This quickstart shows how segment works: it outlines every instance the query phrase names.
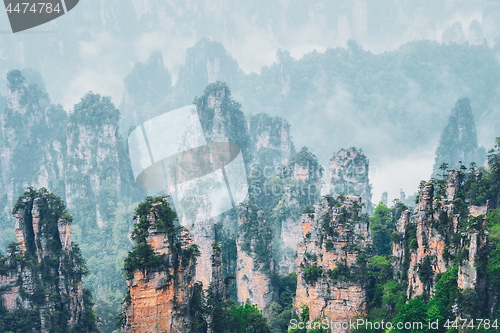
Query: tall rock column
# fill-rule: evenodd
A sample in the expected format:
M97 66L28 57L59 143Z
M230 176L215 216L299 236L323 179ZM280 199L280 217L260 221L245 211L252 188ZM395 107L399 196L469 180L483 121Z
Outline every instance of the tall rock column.
M330 163L328 169L327 181L329 185L329 191L331 195L336 196L342 193L345 195L353 195L360 196L362 202L365 206L364 211L372 214L373 210L371 201L372 197L372 187L369 182L369 161L361 150L359 150L353 147L347 150L343 148L330 159Z
M321 180L323 173L323 168L318 162L317 157L304 146L300 152L295 155L290 162L281 169L277 177L270 180L270 191L277 191L280 197L278 201L278 205L274 209L275 223L278 230L275 230L275 254L279 268L280 273L285 275L294 272L296 268L296 262L295 255L299 247L299 243L301 240L301 227L300 218L306 206L310 208L320 200L320 196L322 184Z
M190 235L184 230L174 225L175 214L170 207L166 197L149 198L137 207L136 214L137 223L132 236L137 244L125 260L125 268L129 293L124 302L122 327L125 332L189 332L192 324L191 314L189 309L195 290L196 257L200 254L197 246L193 243Z
M295 154L295 148L290 133L290 125L286 120L279 117L271 117L266 114L258 114L248 117L247 122L248 131L251 142L251 151L252 159L251 168L259 168L266 178L270 178L274 175L278 168L289 163Z
M368 222L361 216L361 198L355 196L339 197L340 198L327 197L317 204L313 213L303 214L301 219L303 231L303 238L298 251L299 263L297 273L297 290L293 308L298 312L306 305L309 309L310 319L325 318L338 322L346 322L357 317L366 307L366 294L362 277L363 273L358 266L358 255L371 243Z
M46 189L36 190L30 187L14 206L13 213L16 219L16 231L19 248L10 247L6 258L0 257L0 299L9 311L21 311L11 319L7 313L5 326L14 323L18 330L20 326L27 332L31 329L40 332L58 332L89 331L97 328L89 314L89 308L82 286L82 277L86 272L85 263L77 246L71 243L70 226L72 222L72 216L68 214L61 198L49 193ZM28 322L18 323L19 316L32 319Z
M251 200L241 205L239 213L239 223L240 235L237 245L237 270L236 279L238 294L238 300L243 303L248 300L252 304L257 304L260 309L266 309L272 299L272 292L270 284L270 274L273 269L272 246L272 233L268 218L262 210Z
M449 168L460 168L459 162L467 166L472 162L482 165L486 157L486 150L482 147L478 147L477 136L473 114L472 115L471 102L467 97L458 99L451 112L448 123L441 133L440 143L436 151L435 163L433 169L434 177L440 173L439 167L445 162Z
M173 195L182 198L175 203L182 205L184 213L179 215L179 221L193 236L193 240L200 247L201 257L196 268L196 280L201 281L206 289L212 282L212 267L210 263L212 254L212 245L215 240L215 225L220 224L224 230L234 234L237 229L236 206L229 211L216 217L211 217L211 206L208 200L200 203L200 189L197 184L187 183L177 184ZM233 143L239 146L243 159L248 163L250 141L247 130L245 117L241 109L241 105L232 99L229 87L224 82L214 82L207 86L202 96L198 97L194 101L206 141L209 145L216 142L226 142Z
M67 121L67 115L60 105L52 105L47 94L41 91L37 85L28 85L20 70L11 70L7 76L8 84L7 105L1 117L0 123L1 127L1 173L0 186L6 195L0 198L0 202L4 208L5 221L12 222L9 209L13 204L18 196L22 194L27 186L43 187L48 188L59 195L64 195L64 187L62 183L65 165L66 147L64 134ZM9 227L0 223L0 230Z
M65 179L66 199L70 207L86 206L94 213L89 216L88 212L79 216L88 226L96 225L101 226L111 213L112 207L112 202L116 202L122 193L126 193L128 197L133 197L133 193L137 190L131 181L130 162L124 152L124 144L118 131L119 112L111 102L109 97L102 97L98 94L88 93L82 99L74 108L66 133L67 137L67 165Z
M165 101L172 88L170 72L165 67L163 61L163 56L160 51L155 51L150 56L146 63L137 62L131 72L125 77L124 82L125 88L120 105L121 118L120 125L123 134L126 134L131 126L135 127L139 126L145 121L159 115L164 109L157 107Z

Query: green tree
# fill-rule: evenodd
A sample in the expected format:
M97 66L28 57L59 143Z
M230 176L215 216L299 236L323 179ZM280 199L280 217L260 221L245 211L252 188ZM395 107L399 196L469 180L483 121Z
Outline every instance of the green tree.
M226 333L271 333L267 320L262 314L262 313L258 308L256 304L252 305L247 301L244 305L238 306L234 305L227 309L225 309L222 303L216 305L213 316L212 329L213 332Z
M386 256L390 254L391 248L391 236L395 225L394 225L391 214L391 210L381 201L376 208L373 216L370 220L370 227L372 232L373 238L373 243L377 250L378 254L382 256Z

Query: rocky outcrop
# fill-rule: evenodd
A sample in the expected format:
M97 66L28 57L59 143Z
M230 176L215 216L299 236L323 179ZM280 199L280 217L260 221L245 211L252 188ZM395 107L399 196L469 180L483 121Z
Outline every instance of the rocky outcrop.
M252 169L258 167L266 178L270 178L274 176L277 169L283 165L287 165L296 153L292 138L290 132L290 126L287 121L279 117L271 117L266 114L258 114L247 117L247 125L249 136L251 141Z
M85 263L78 249L71 241L70 227L72 222L72 217L67 212L61 199L50 193L45 188L38 191L31 188L17 202L12 213L16 219L16 232L18 245L9 248L6 258L0 261L0 300L9 311L21 311L24 316L35 314L34 321L26 324L21 329L28 331L30 327L40 332L71 331L79 329L86 331L92 329L88 316L86 308L82 286L82 277L85 272ZM14 318L6 325L21 325Z
M212 298L214 303L226 302L228 299L228 278L225 277L225 271L223 261L222 250L218 244L214 242L212 245L212 256L211 260L212 270L212 280L210 285L210 289L212 293Z
M311 321L317 318L327 318L334 321L345 322L356 317L365 309L367 297L361 275L357 267L357 258L371 241L368 221L361 217L361 197L349 196L338 198L328 197L316 205L313 213L303 214L301 218L303 239L298 250L299 266L297 272L297 290L294 302L294 308L298 313L303 306L308 306Z
M196 268L196 280L202 282L205 289L211 284L212 274L211 258L212 254L212 244L216 240L215 225L220 224L225 231L230 230L233 235L237 229L237 219L226 214L212 217L211 211L212 207L208 201L199 203L200 188L197 183L185 183L177 184L172 196L177 198L176 205L182 205L184 212L179 214L179 220L182 225L187 228L193 237L194 242L200 247L201 257ZM250 160L248 154L250 142L247 131L246 120L237 102L232 99L230 89L225 83L215 82L207 86L202 96L196 99L195 103L205 139L209 145L215 142L228 142L236 144L241 150L242 157L246 161ZM233 206L233 214L238 207ZM196 207L189 205L193 203Z
M458 286L463 289L470 288L474 289L483 282L478 281L477 267L474 263L479 258L481 250L486 243L487 235L482 228L476 228L474 224L483 224L488 211L488 206L474 206L465 204L459 196L464 175L461 171L453 170L449 172L447 180L442 182L437 189L433 184L426 184L421 190L415 214L411 215L409 211L403 212L396 225L395 240L392 253L396 259L394 263L396 272L400 272L398 280L408 279L407 296L412 297L425 293L430 294L434 288L437 274L446 272L449 264L453 258L460 258L458 270Z
M8 243L15 238L14 221L9 210L15 202L15 198L23 193L27 186L44 187L53 193L64 198L75 219L74 234L89 256L95 246L96 240L94 230L102 228L104 223L112 221L118 202L129 205L141 198L144 192L135 185L125 145L118 132L119 113L108 98L89 93L76 105L69 116L61 106L51 104L48 95L35 85L29 83L42 81L34 79L26 80L20 71L9 71L8 78L9 100L7 110L1 115L0 194L0 202L2 206L0 222L0 251L5 252ZM118 291L125 293L125 284L122 280L119 265L106 265L102 260L92 261L92 274L96 276L108 276L108 280L94 279L89 286L96 296L96 301L100 303L105 294L111 295ZM109 313L99 313L100 318L110 318ZM103 243L112 244L104 239L102 233L100 239ZM126 242L125 231L121 237ZM108 274L112 269L114 277ZM108 223L105 227L110 227L113 223ZM104 319L108 324L112 320ZM107 248L107 255L112 255ZM126 252L127 246L121 249Z
M120 105L120 110L121 116L120 123L120 127L124 136L129 133L129 128L139 126L146 121L164 112L164 108L158 108L167 98L172 89L171 74L165 67L163 61L163 56L160 51L156 51L151 54L146 63L137 62L131 72L125 77L124 82L125 88Z
M148 257L143 257L140 253L130 252L128 259L132 262L137 258L155 263L154 265L129 268L127 284L129 293L125 301L123 311L125 318L123 325L124 332L190 332L191 319L189 315L189 307L195 288L195 276L196 256L187 259L182 256L193 244L189 234L176 232L171 229L173 220L162 221L167 215L161 215L162 205L169 209L168 202L160 201L146 207L145 215L136 215L138 225L140 221L143 234L136 248L142 247L149 248L153 251ZM167 226L166 230L159 230L158 225ZM137 236L141 231L136 228L134 236Z
M121 191L122 181L120 166L120 162L124 160L124 156L119 156L120 144L122 144L118 131L119 111L115 108L107 97L102 98L96 94L90 93L83 97L80 103L75 106L67 131L67 162L65 176L65 185L66 199L70 207L77 206L77 201L84 198L87 203L93 206L96 225L101 227L108 214L106 200L102 200L101 194L105 185L115 187L115 197L110 199L115 201Z
M323 167L319 165L317 158L313 153L309 152L307 148L303 147L300 152L296 154L290 162L281 169L278 175L281 182L274 182L275 178L271 179L272 189L274 192L277 188L278 199L278 205L274 209L274 213L279 223L275 232L275 255L280 273L286 275L295 271L297 262L295 256L298 250L298 246L301 239L301 227L300 218L305 207L311 207L319 201L322 186L321 181L323 173Z
M211 283L204 292L202 284L196 280L196 267L199 263L200 249L193 241L189 231L173 224L176 216L166 198L162 197L148 198L145 203L141 203L136 211L137 222L132 237L136 240L137 244L125 260L125 268L129 292L123 304L123 319L121 323L124 332L192 332L197 324L210 328L212 315L208 309L215 304L228 301L228 284L222 258L222 250L216 242L211 244L211 258L208 263L211 267Z
M185 63L179 70L179 78L176 84L176 90L182 92L182 97L190 99L179 98L177 102L183 104L192 103L192 96L199 96L208 85L222 80L235 89L239 88L238 84L241 82L241 77L244 75L237 63L225 49L222 44L202 38L191 48L187 49Z
M118 132L119 111L114 107L109 98L90 93L85 95L69 117L60 105L52 105L47 94L42 92L36 85L27 85L20 71L13 70L8 73L9 89L7 107L1 119L2 152L0 156L1 170L1 187L7 196L0 197L3 207L11 207L14 199L29 186L44 187L64 198L79 220L93 219L94 225L101 225L110 213L106 203L129 197L136 198L143 193L134 186L129 162L122 139ZM93 214L81 213L77 207L93 206ZM8 209L5 209L6 221L10 220ZM7 227L0 224L0 229Z
M64 195L64 189L59 185L64 173L64 162L66 150L65 129L67 118L66 112L59 106L52 105L47 94L42 92L36 85L27 85L19 70L9 71L8 80L7 106L1 117L1 187L6 196L2 196L1 203L4 208L4 216L9 225L13 222L10 218L10 209L17 197L22 194L27 186L43 187L48 188L60 195ZM8 227L0 224L0 229Z
M272 300L272 292L270 284L270 274L273 269L272 246L272 234L268 218L262 210L252 201L241 205L239 212L239 223L240 235L237 245L237 271L236 278L238 297L238 301L242 303L248 301L252 304L257 304L260 309L266 309Z
M341 192L345 195L353 195L360 196L362 202L365 206L364 211L370 213L374 211L371 203L372 195L371 191L372 187L369 182L369 161L361 150L360 151L353 147L347 150L343 148L330 159L330 163L328 169L327 181L329 186L329 193L334 196L338 196Z
M468 98L459 98L451 112L447 125L443 130L441 134L440 143L436 151L435 163L433 169L434 176L444 172L439 170L443 163L447 163L447 168L459 168L461 163L468 167L471 162L478 164L482 164L486 157L484 148L478 146L474 117L472 113L471 103Z

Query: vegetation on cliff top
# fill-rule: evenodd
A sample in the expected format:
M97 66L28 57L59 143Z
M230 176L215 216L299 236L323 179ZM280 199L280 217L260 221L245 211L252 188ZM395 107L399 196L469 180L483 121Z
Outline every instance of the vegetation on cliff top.
M125 259L124 264L124 274L127 279L132 279L136 270L141 270L144 272L148 272L171 268L173 269L173 276L174 280L181 265L186 268L191 262L196 263L196 258L200 255L199 246L191 242L191 239L185 228L176 224L177 215L168 201L168 196L162 196L152 197L148 196L144 202L139 204L136 210L134 218L136 222L131 236L136 244ZM170 249L170 259L165 255L158 255L147 241L148 236L150 232L150 227L158 232L165 233L168 240L168 245ZM154 220L153 224L150 220Z
M83 97L79 103L75 105L73 112L70 116L70 121L76 124L91 125L96 125L100 126L104 123L111 123L117 125L120 117L120 114L111 101L111 97L107 96L101 97L100 95L89 92Z

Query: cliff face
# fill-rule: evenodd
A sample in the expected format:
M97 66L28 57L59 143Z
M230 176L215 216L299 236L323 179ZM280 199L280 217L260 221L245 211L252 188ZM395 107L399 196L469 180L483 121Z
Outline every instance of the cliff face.
M338 152L330 159L330 163L328 169L327 181L329 186L331 195L336 196L343 192L346 195L353 195L360 196L363 204L365 205L364 211L372 213L373 209L371 201L372 197L372 188L369 182L369 161L363 153L355 148L351 148L347 150L342 149Z
M133 236L141 238L133 251L128 255L129 264L125 264L128 276L127 284L129 292L124 304L123 312L125 316L123 327L125 332L189 332L191 321L189 314L189 305L194 293L196 256L188 257L182 257L193 245L191 238L188 234L180 234L173 226L173 220L167 220L171 215L161 213L166 211L173 213L163 199L157 202L144 206L143 215L137 215L137 224L141 225L142 230L136 229ZM138 249L146 249L149 254L145 255ZM179 250L176 246L182 246ZM142 260L142 264L136 262Z
M396 226L397 241L393 244L393 255L396 259L395 264L395 270L401 272L399 279L408 278L407 296L412 297L425 293L430 294L435 286L436 275L447 271L449 262L453 257L461 258L458 273L458 286L463 289L470 288L474 289L485 281L479 281L475 262L479 257L487 239L487 232L475 230L474 223L485 224L484 218L488 212L488 206L479 206L467 205L458 197L462 185L463 173L457 170L451 170L446 181L443 181L439 189L430 184L425 185L421 191L415 214L411 215L409 211L404 211Z
M36 85L26 85L20 71L10 71L8 77L8 85L7 106L1 117L1 135L2 139L1 148L1 184L2 190L6 195L0 199L4 209L4 213L8 221L10 216L9 208L29 184L38 187L46 187L58 192L63 190L59 183L64 171L64 160L66 149L64 133L67 116L64 110L59 106L51 105L47 94L43 93Z
M243 74L236 61L228 53L220 43L214 42L204 38L196 43L194 47L187 49L185 63L179 70L179 78L176 84L176 89L182 92L182 96L199 96L208 84L218 81L223 81L233 88L238 89L237 85L240 78ZM183 100L181 98L177 101L185 105L193 100Z
M196 268L196 280L202 282L205 288L211 284L212 270L210 260L212 253L212 243L216 240L215 225L220 225L225 232L236 233L237 228L236 205L229 211L211 218L212 207L207 200L200 203L200 194L205 188L201 189L198 183L185 183L177 184L172 195L176 200L175 205L182 205L183 211L179 215L179 221L192 234L194 242L200 247L201 257ZM225 83L216 82L207 86L202 96L196 98L195 103L205 139L208 144L224 142L234 143L239 146L241 156L245 161L249 160L249 148L250 142L247 131L245 117L240 109L240 105L232 99L230 89ZM224 239L216 239L221 243L225 243ZM216 179L224 184L224 179Z
M80 220L90 220L88 227L101 226L109 213L108 201L115 202L125 196L134 197L140 193L136 187L132 187L132 176L123 141L118 132L119 113L108 98L89 93L77 104L69 118L60 105L52 105L47 94L42 92L36 85L27 85L20 71L11 71L8 75L8 102L7 107L1 119L2 152L0 156L1 170L1 189L7 195L0 197L4 207L10 207L17 196L21 194L27 186L44 187L63 197ZM78 208L92 206L93 214L89 215L89 210L82 211ZM106 197L105 191L110 192L111 198ZM10 219L6 209L7 221Z
M0 251L6 251L7 244L15 238L14 221L8 208L14 204L16 197L22 194L26 187L33 186L37 188L44 187L66 200L68 207L74 216L73 233L88 258L93 256L102 258L96 248L105 247L105 255L109 258L119 252L112 249L114 244L104 237L111 234L118 202L122 202L126 206L143 196L141 189L135 186L129 160L124 143L118 132L119 113L108 98L90 93L84 96L69 116L60 105L51 105L48 95L35 85L30 85L20 71L10 71L8 75L8 106L1 117L0 192L0 202L3 208L0 220ZM109 265L100 260L89 260L91 268L89 286L96 295L96 301L100 302L107 292L113 300L117 290L125 292L125 286L119 265ZM127 230L123 230L118 234L113 233L113 240L127 240ZM102 318L109 318L109 311L105 310L98 315ZM96 238L95 230L102 230ZM126 255L126 246L120 249ZM110 319L102 319L109 324ZM39 83L41 80L30 80ZM128 229L128 224L122 229Z
M298 249L299 266L297 272L297 291L293 306L298 313L303 306L308 306L311 320L321 317L335 321L346 322L360 314L366 307L366 294L363 281L357 278L358 255L363 252L367 245L371 242L368 221L361 216L361 197L349 196L344 198L339 197L338 201L331 197L326 198L316 205L314 212L303 214L301 220L303 238Z
M239 226L240 234L237 245L237 269L236 280L238 297L238 301L243 303L249 300L251 304L257 304L260 309L266 309L271 302L272 296L270 278L270 274L273 269L272 246L272 232L268 217L252 200L241 205L239 212Z
M120 111L122 116L120 122L122 133L125 136L131 126L135 127L140 126L143 122L152 118L164 112L159 106L166 100L168 95L172 89L171 74L165 67L163 61L163 56L159 51L155 51L150 56L146 63L137 62L131 72L125 77L124 82L125 90L120 105Z
M125 260L125 270L129 292L123 304L121 324L124 332L192 332L203 327L208 328L209 333L213 314L208 309L218 303L227 301L228 286L222 256L222 249L215 242L211 244L211 257L208 264L211 265L209 292L205 293L203 286L196 278L196 266L199 262L200 248L194 243L190 234L185 228L175 225L176 214L172 210L167 197L148 197L145 202L140 204L136 211L137 222L131 237L138 243Z
M118 132L119 111L114 107L108 98L95 95L90 93L83 97L80 103L76 104L67 129L67 141L65 184L66 199L70 207L78 207L84 204L92 206L96 225L102 227L103 221L107 219L110 212L105 199L117 200L122 189L122 168L119 162L126 163L125 156L119 156L122 142ZM109 187L113 187L115 197L109 198L103 198L103 192L105 188L105 184ZM89 218L87 210L84 217L80 216L84 220Z
M30 328L38 332L72 331L78 328L88 332L93 328L86 312L87 305L85 301L82 286L82 277L85 273L85 263L81 256L78 247L74 247L71 242L70 226L73 218L66 212L64 204L60 199L44 189L38 191L30 189L19 199L14 207L13 214L16 219L16 224L15 228L19 247L14 246L10 248L5 259L0 261L0 298L9 312L17 311L33 320L25 325L22 329L27 332ZM22 325L14 317L10 321L7 314L7 322L3 323L7 330L10 325Z
M294 272L296 268L296 262L295 255L298 249L302 234L300 218L305 207L311 207L319 201L321 190L321 178L323 173L323 169L319 164L315 155L311 153L304 147L280 172L279 176L282 180L280 198L277 205L275 214L279 221L276 244L277 250L277 259L280 273L285 275Z
M125 332L189 332L191 319L183 314L189 307L193 293L195 270L194 264L178 270L172 267L163 271L158 272L136 271L132 279L127 282L130 294L130 303L125 306L124 311L127 319ZM166 241L164 233L159 233L153 229L149 229L148 241L157 255L165 254L169 259L173 256Z
M477 136L474 119L469 98L460 98L456 103L449 118L447 126L443 130L441 134L440 143L436 151L436 155L433 173L435 175L439 174L439 169L442 163L447 163L449 168L460 168L459 160L467 167L472 161L478 164L482 164L486 157L486 153L483 147L478 148Z
M252 168L259 167L266 178L270 178L280 166L288 164L295 154L295 148L290 133L290 124L285 120L278 117L271 117L266 114L259 114L248 117L247 122L248 131L251 142Z

